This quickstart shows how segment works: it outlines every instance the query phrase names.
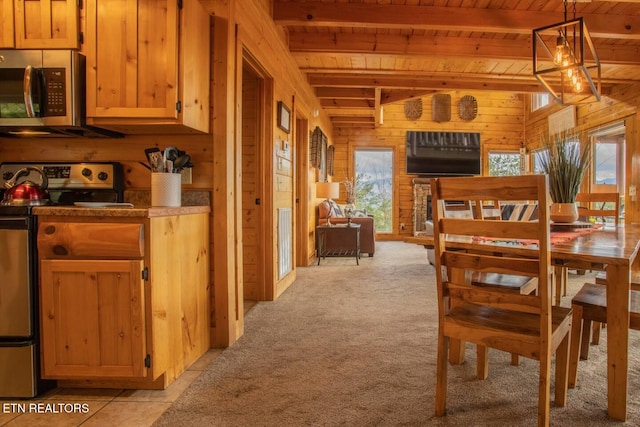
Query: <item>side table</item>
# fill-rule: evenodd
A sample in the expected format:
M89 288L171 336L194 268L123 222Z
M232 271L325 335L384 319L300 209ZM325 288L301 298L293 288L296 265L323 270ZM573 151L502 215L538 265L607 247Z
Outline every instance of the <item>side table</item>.
M316 227L316 245L319 266L321 258L332 255L351 254L355 256L357 265L359 265L360 251L360 224L351 223L351 224L320 225ZM341 241L340 250L327 250L326 245L328 235L332 235L334 241L337 240Z

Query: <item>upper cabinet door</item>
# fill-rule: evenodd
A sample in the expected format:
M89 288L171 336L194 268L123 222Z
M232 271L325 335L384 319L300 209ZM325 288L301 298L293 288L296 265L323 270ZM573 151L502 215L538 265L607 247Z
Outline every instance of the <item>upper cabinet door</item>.
M87 2L86 43L87 67L87 116L97 118L176 118L178 95L178 56L179 18L176 0L93 0Z
M0 48L11 48L15 47L14 36L14 21L13 0L0 0Z
M76 0L15 0L15 47L25 49L78 49L80 45L79 28L79 8ZM4 15L1 20L4 25L5 20ZM0 0L5 4L9 0ZM3 27L1 34L6 33Z

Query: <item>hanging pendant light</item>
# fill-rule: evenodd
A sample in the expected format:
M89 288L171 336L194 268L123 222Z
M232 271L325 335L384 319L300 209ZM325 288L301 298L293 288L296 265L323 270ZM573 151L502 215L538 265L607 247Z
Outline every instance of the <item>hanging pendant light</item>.
M583 18L575 18L576 12L575 0L573 2L573 19L567 21L567 1L564 0L564 21L559 23L539 28L533 30L533 74L537 79L560 105L601 101L601 68L599 59Z

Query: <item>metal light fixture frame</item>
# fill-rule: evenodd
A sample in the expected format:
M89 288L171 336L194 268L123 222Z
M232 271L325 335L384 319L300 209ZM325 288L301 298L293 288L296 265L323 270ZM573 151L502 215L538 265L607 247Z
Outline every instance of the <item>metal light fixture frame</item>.
M585 25L584 18L580 17L539 28L533 30L533 73L536 78L560 105L582 104L601 100L601 64L590 35ZM572 51L573 62L565 66L555 64L553 60L558 34L564 37L566 44ZM565 74L570 68L577 72L584 82L583 92L576 92L571 88L569 79ZM585 52L590 56L585 58Z

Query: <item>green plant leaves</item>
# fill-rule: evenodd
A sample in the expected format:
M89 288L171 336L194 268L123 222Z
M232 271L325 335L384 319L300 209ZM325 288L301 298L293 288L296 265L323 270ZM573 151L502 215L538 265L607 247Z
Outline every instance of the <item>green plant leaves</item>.
M549 189L552 200L556 203L573 203L579 191L582 180L591 160L589 144L580 144L579 138L576 134L568 133L561 133L556 136L550 137L543 142L546 149L546 155L539 155L539 163L542 170L549 178Z

